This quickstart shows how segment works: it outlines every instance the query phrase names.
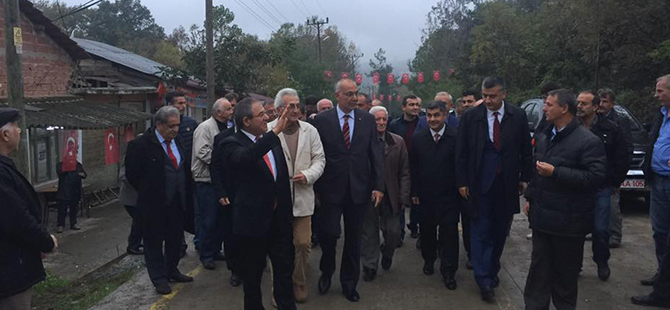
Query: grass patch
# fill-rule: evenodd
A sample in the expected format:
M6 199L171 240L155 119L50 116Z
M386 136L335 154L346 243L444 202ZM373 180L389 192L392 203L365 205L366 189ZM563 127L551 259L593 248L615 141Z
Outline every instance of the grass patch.
M34 287L34 294L32 303L33 309L42 310L85 310L95 305L105 297L115 290L124 283L130 280L137 270L136 268L118 273L104 276L94 279L69 281L58 277L47 271L47 279Z

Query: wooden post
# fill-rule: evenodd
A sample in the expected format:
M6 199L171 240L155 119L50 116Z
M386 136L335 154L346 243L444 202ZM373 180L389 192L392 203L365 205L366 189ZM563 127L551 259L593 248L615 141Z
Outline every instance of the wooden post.
M211 114L212 109L215 101L215 89L214 66L213 34L213 7L212 0L206 0L206 21L205 25L206 29L206 76L207 92L208 108L207 113Z
M22 73L22 66L21 55L23 51L22 32L20 25L20 17L18 0L3 0L3 4L5 23L5 49L8 101L10 107L18 109L22 116L19 121L19 126L22 131L19 147L15 159L15 163L18 169L30 180L32 179L29 169L29 152L27 139L28 133L26 130L26 121L24 105L24 85Z

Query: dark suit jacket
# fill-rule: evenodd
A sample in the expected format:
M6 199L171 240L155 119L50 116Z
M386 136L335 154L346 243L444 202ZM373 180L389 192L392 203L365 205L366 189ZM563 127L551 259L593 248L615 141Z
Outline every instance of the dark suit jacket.
M425 128L416 133L413 138L412 149L410 152L410 167L412 183L411 185L412 197L419 197L422 208L430 206L438 207L436 216L441 216L450 209L457 210L457 193L455 173L456 135L456 130L449 126L445 126L445 130L437 145L429 128ZM457 221L458 212L455 212Z
M382 149L378 137L375 120L371 114L359 109L353 110L354 120L354 132L351 138L351 149L345 147L336 107L317 115L313 124L319 132L326 156L326 165L323 174L314 186L322 203L342 204L346 201L345 194L349 191L354 204L362 204L370 201L372 190L384 191L384 173Z
M385 167L385 181L386 188L385 195L388 195L392 210L396 213L400 211L402 206L410 206L410 172L408 151L406 148L405 143L402 137L387 131L385 134L384 153Z
M506 102L504 106L504 114L501 124L502 145L501 150L502 161L501 165L504 182L504 199L501 204L508 214L519 213L519 203L518 182L527 182L531 179L533 166L529 128L525 112L521 109ZM476 217L479 212L478 198L481 194L480 189L480 169L485 143L489 138L486 106L482 104L465 112L460 121L457 138L457 152L456 179L458 188L468 186L470 191L469 208L471 216Z
M265 237L270 231L274 226L280 230L271 232L292 235L292 204L288 170L279 138L272 132L268 132L256 143L250 140L241 130L229 137L223 140L223 158L229 168L231 184L229 189L234 197L233 206L233 230L236 235L255 237ZM273 151L277 173L276 182L262 156L271 150ZM276 210L272 209L276 202Z
M125 161L126 167L126 177L128 181L138 192L138 199L137 204L142 210L148 214L156 212L164 212L166 192L165 161L169 160L154 131L154 128L150 128L145 134L131 141L128 145ZM173 139L176 143L182 158L181 166L184 172L185 186L184 193L188 196L183 198L186 203L182 206L185 213L184 226L184 230L194 233L194 227L192 203L188 203L194 199L189 194L191 192L191 172L189 166L186 162L185 152L180 139Z
M235 128L230 128L221 132L215 136L213 146L210 167L211 182L215 190L218 199L226 197L232 201L233 198L228 190L230 180L229 179L229 174L227 171L227 166L223 158L223 141L228 137L235 133Z
M645 158L643 165L643 171L645 176L646 182L650 184L653 180L653 175L655 174L652 168L651 164L653 157L654 144L655 144L660 134L660 129L662 125L664 118L663 113L658 110L654 117L652 126L649 133L650 135L649 143L646 147L646 151Z

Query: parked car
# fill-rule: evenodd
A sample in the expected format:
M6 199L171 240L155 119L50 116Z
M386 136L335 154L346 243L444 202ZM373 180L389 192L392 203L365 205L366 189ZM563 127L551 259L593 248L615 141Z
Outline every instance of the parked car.
M648 133L645 129L629 110L620 105L615 105L614 108L619 115L627 120L630 126L632 136L633 148L630 166L626 179L621 185L621 195L638 197L643 196L646 204L649 205L649 189L645 187L645 180L642 168L645 159L646 149L649 138ZM543 117L543 107L544 103L542 99L531 99L524 102L521 107L526 112L530 130L534 132Z

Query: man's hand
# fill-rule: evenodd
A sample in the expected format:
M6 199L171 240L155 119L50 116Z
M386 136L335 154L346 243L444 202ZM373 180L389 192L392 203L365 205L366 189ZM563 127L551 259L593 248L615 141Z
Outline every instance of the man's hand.
M412 204L417 205L421 204L420 203L419 197L412 197L411 200L412 200Z
M467 187L460 187L459 189L459 193L464 199L468 200L470 196L469 193L469 188Z
M299 173L296 177L295 175L292 180L296 183L300 184L301 185L305 185L307 184L307 180L303 173Z
M375 207L378 207L381 203L384 196L383 192L375 190L373 190L372 193L372 201L376 202L375 203Z
M536 169L538 170L538 174L541 176L548 177L553 175L554 171L554 166L550 164L545 162L537 161L536 164Z
M518 187L519 191L519 195L524 195L526 191L527 187L528 186L526 182L519 182Z
M230 202L228 198L226 197L222 197L224 198L219 199L219 203L223 206L227 206L230 205Z
M282 132L285 128L287 124L288 118L288 113L289 109L283 109L283 111L280 116L277 120L276 126L271 130L277 135Z
M523 209L525 215L528 216L529 216L530 205L528 201L526 201L526 203Z
M54 243L54 247L53 247L52 251L54 251L58 249L58 242L56 237L52 234L51 233L51 237Z

